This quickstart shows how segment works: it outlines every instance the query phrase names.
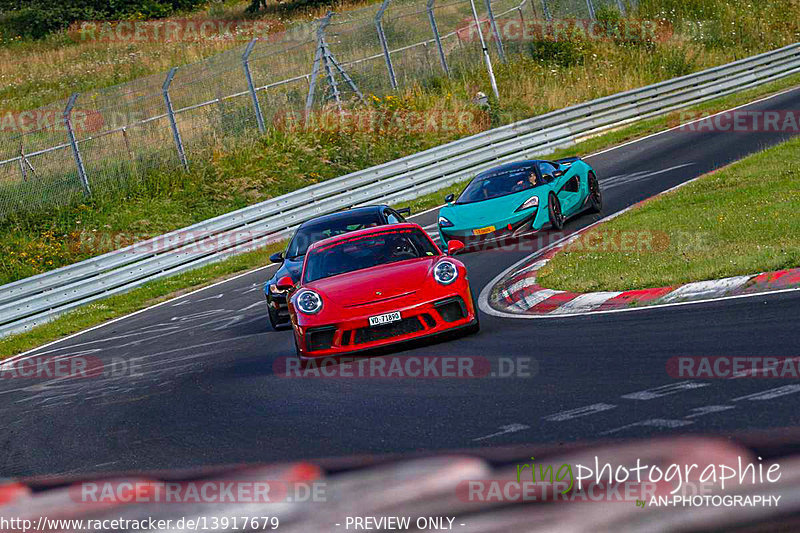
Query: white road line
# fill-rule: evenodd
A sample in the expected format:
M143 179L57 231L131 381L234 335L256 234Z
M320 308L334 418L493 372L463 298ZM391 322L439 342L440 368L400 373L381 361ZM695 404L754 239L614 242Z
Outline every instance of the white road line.
M623 395L621 397L625 399L647 401L678 393L709 386L709 383L690 381L685 381L677 383L670 384L646 390Z
M740 400L758 401L769 400L783 396L800 392L800 385L788 385L779 387L744 396L732 399L732 401L742 401Z
M621 426L617 428L600 433L601 436L613 434L628 429L636 427L646 427L667 428L671 429L693 424L693 422L684 420L664 419L651 419Z
M473 439L473 441L479 441L510 433L521 431L531 427L523 424L513 423L515 424L504 425L499 428L501 431L481 437Z
M735 409L735 406L721 405L711 405L690 409L695 414L688 415L683 418L687 419L694 418L707 415L721 412L732 409Z
M616 405L603 403L598 403L545 416L543 420L554 422L561 422L610 410L616 408Z

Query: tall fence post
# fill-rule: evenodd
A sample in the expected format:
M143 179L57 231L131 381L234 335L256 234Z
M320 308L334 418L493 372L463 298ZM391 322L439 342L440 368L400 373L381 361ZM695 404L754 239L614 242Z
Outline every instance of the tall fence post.
M265 133L265 125L263 117L249 66L249 57L253 50L259 38L253 38L248 44L242 56L242 61L245 74L255 113L258 127L261 133Z
M502 42L501 37L496 24L491 5L491 0L485 0L486 7L491 29L493 34L496 41L496 44L500 58L503 63L506 63L506 59Z
M315 89L321 63L323 59L324 37L324 33L334 13L329 11L326 16L319 20L319 24L317 28L316 35L317 44L315 54L312 70L308 80L309 84L309 91L307 96L305 108L306 116L306 120L308 120L308 115L313 105Z
M63 118L69 140L77 168L79 178L81 182L85 197L91 197L91 190L81 155L74 133L71 120L71 112L80 93L74 93L69 97L67 105L63 113Z
M177 125L171 100L169 93L169 88L172 81L177 70L177 67L173 67L168 73L166 78L162 86L162 90L171 127L179 158L185 170L188 171L188 162L186 158L182 141Z
M487 67L487 71L495 98L499 101L499 93L496 82L491 61L483 35L474 0L470 0L471 7L473 15L474 22L477 28L484 57L485 62Z
M434 6L435 0L427 0L427 11L431 27L437 47L441 64L443 69L448 77L450 74L440 37L434 13Z
M382 24L382 18L385 11L388 7L390 0L383 0L381 6L377 12L375 18L375 23L379 38L383 51L392 89L397 90L397 83L395 74L391 59L387 42Z
M587 7L590 19L593 21L597 20L596 19L596 15L594 6L592 0L586 0Z

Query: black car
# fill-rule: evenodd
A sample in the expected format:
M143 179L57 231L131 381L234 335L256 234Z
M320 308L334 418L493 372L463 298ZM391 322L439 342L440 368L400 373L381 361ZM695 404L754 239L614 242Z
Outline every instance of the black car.
M378 205L354 208L318 217L301 224L288 244L286 251L273 254L270 260L281 265L270 279L265 283L264 289L270 323L275 330L290 324L286 296L286 292L278 290L276 286L277 280L285 276L290 276L295 283L299 282L304 257L309 246L315 242L332 236L373 226L386 225L405 222L403 215L410 215L410 208L396 210L386 205Z

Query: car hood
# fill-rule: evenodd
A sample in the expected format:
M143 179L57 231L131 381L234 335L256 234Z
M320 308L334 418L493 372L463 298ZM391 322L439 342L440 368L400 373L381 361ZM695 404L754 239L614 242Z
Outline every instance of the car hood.
M444 206L440 211L440 216L444 216L453 223L455 228L470 227L468 228L479 227L501 221L510 216L514 215L515 210L524 202L533 195L540 195L540 205L545 188L541 186L500 197L466 204L456 204Z
M433 266L443 256L432 256L398 262L321 279L304 285L305 287L319 292L325 300L336 302L339 307L351 307L370 304L414 294L418 290L431 278L431 270Z

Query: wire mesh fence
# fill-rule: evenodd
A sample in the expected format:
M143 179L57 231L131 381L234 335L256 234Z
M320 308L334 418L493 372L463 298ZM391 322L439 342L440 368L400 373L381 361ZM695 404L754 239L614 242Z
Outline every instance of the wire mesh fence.
M355 108L374 95L381 97L408 86L490 65L522 53L529 44L516 36L533 22L550 22L562 19L595 20L607 13L626 14L633 6L629 0L385 0L380 4L341 13L331 13L318 21L290 25L279 36L257 39L201 61L112 87L94 90L19 115L20 127L0 130L0 216L73 203L92 195L113 194L135 184L150 171L188 170L207 148L240 140L281 124L293 113L307 121L310 113L321 108Z

